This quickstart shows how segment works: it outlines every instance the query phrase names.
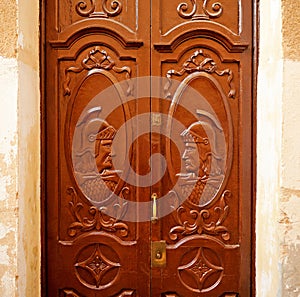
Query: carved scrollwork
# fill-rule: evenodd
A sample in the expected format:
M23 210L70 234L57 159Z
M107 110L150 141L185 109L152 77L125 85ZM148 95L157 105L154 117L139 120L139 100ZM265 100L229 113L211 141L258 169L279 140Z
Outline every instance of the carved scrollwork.
M119 0L114 0L110 2L110 8L108 8L107 2L109 1L105 0L101 0L102 4L100 4L100 0L90 0L90 4L88 7L88 4L84 1L82 0L77 3L75 7L78 14L83 17L104 17L102 18L112 17L116 16L120 14L122 10L122 4Z
M64 96L69 96L71 93L69 86L71 79L70 73L76 73L76 74L80 73L84 70L89 71L93 69L100 69L108 71L112 71L116 73L125 73L126 78L128 87L127 90L127 95L132 94L132 85L130 80L131 76L131 71L130 67L126 66L122 67L117 67L114 60L110 57L106 51L101 49L101 48L97 46L89 52L86 58L81 61L81 67L73 67L75 66L70 67L65 70L65 80L63 86L64 92Z
M76 236L78 232L86 232L94 230L98 231L103 230L109 232L118 232L122 238L128 236L128 227L125 223L120 221L124 215L127 209L127 202L123 202L124 200L124 194L128 196L129 190L127 187L124 187L121 192L119 202L114 203L112 206L115 212L113 217L106 218L104 214L108 207L102 207L98 208L94 206L89 207L88 216L82 216L80 212L83 207L83 203L79 202L78 195L76 191L73 187L67 188L67 193L71 196L71 200L69 203L71 212L75 222L71 223L68 229L68 234L72 237Z
M201 4L200 1L196 0L191 0L193 6L191 12L187 12L189 8L188 4L186 3L180 3L177 8L177 11L180 17L187 19L191 18L192 20L203 19L216 18L220 17L223 11L223 8L221 3L220 2L216 2L212 4L211 9L212 7L213 12L210 12L207 7L208 5L208 1L210 0L200 0L204 3Z
M223 192L221 197L219 206L215 207L214 211L218 216L217 220L211 219L212 214L208 209L203 209L200 211L193 209L188 212L185 207L181 206L177 209L176 219L179 225L172 227L169 232L169 236L171 240L177 240L180 233L183 236L198 233L199 235L203 234L216 235L221 235L222 239L226 241L230 240L230 234L227 228L222 225L228 215L229 207L226 203L226 197L231 197L231 192L227 190Z
M227 82L230 88L228 95L229 98L235 98L236 90L233 81L234 76L232 70L228 69L223 70L219 70L217 65L215 61L208 55L204 53L202 49L200 49L193 53L193 54L183 65L182 69L178 71L172 69L167 72L166 76L168 81L165 86L164 90L167 98L171 97L170 89L172 85L172 79L171 81L172 76L182 76L187 73L190 74L196 72L205 72L211 74L215 74L221 76L228 75Z
M109 16L117 16L122 10L122 3L116 0L112 1L111 2L110 6L111 10L108 9L106 5L107 1L108 0L104 1L103 2L103 6L102 6L105 13Z
M95 0L90 0L90 8L88 8L88 6L86 2L84 1L80 1L76 4L75 9L76 7L76 11L80 16L87 17L95 11Z

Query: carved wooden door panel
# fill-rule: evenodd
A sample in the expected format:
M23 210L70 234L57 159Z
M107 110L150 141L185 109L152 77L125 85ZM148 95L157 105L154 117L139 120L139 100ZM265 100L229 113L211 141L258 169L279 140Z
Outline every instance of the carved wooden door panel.
M252 155L252 114L253 64L252 0L228 1L187 0L185 4L180 0L107 1L89 0L43 0L43 15L44 19L42 64L44 108L44 169L43 295L64 297L171 296L217 296L251 296L251 277Z
M161 218L151 226L152 241L162 242L166 250L166 264L152 268L151 285L153 296L251 296L251 241L252 171L252 92L253 62L252 29L253 9L251 1L176 1L152 0L152 75L164 77L165 81L161 85L161 100L152 100L152 111L164 114L161 120L161 129L166 130L158 140L153 137L151 153L161 152L167 160L167 169L161 181L152 187L152 192L166 201L157 201L157 216ZM160 255L159 246L152 253Z
M113 154L124 160L126 151L130 150L129 143L136 124L133 119L131 125L126 126L115 152L112 152L112 141L121 127L139 112L145 111L150 112L150 99L145 97L141 102L133 100L134 92L138 92L130 80L138 76L150 76L150 41L149 37L150 11L149 2L143 1L136 6L136 1L110 1L50 0L44 1L45 33L45 123L46 133L45 140L46 154L45 227L44 295L64 297L116 296L150 296L150 261L149 222L141 223L124 221L124 216L128 211L127 201L141 202L150 196L150 189L134 187L125 182L127 172L122 172L123 168L114 168L112 162ZM135 146L129 154L129 163L136 169L142 158L149 159L149 135L145 135L136 140L144 154L134 154ZM139 174L146 174L148 169L141 166L137 170ZM138 221L139 213L134 211ZM124 81L122 85L117 84Z

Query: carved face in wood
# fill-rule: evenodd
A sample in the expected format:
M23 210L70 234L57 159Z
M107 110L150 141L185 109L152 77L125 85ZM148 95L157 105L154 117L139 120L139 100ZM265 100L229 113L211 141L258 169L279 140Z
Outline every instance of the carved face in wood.
M197 176L202 177L209 174L210 168L210 162L211 147L210 143L214 141L214 133L211 127L207 123L201 122L196 122L189 126L189 128L185 130L181 134L182 138L185 144L185 149L182 158L184 162L187 173L192 174L196 177Z
M185 130L181 134L185 147L184 151L182 155L182 159L184 162L186 173L179 173L181 189L185 199L188 197L188 199L191 203L198 206L202 206L211 201L217 193L224 178L224 175L220 166L219 163L223 158L217 154L217 149L216 132L210 123L202 121L199 121L192 124Z
M96 162L97 167L100 174L104 172L106 170L111 170L113 169L112 158L114 154L112 150L112 145L113 139L116 133L116 130L111 126L105 122L104 122L99 131L96 140L96 150L95 154Z
M186 142L185 144L185 148L182 158L184 162L186 170L188 173L192 173L196 175L194 176L198 176L199 166L199 156L197 144L193 142Z
M96 155L96 164L100 174L105 170L108 169L112 169L113 166L112 161L113 154L112 149L112 140L100 140L98 151L98 152Z

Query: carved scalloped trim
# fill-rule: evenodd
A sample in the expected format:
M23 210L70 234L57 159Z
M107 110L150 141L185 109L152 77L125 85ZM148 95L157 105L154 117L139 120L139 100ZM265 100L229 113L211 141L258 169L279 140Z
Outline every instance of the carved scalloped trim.
M154 42L154 47L157 51L162 52L172 52L181 44L191 39L196 38L206 38L211 39L219 43L231 53L241 53L247 49L249 45L249 43L242 40L240 36L235 34L229 30L225 27L217 23L213 23L207 20L198 20L196 21L192 21L186 22L175 27L166 33L160 38L160 42Z
M57 35L57 39L48 41L53 48L68 48L72 46L75 42L82 39L82 38L91 34L104 34L119 41L122 46L126 48L140 48L143 44L143 40L137 40L135 32L134 32L127 27L122 24L113 21L108 19L85 19L77 23L72 24L65 30ZM113 29L110 28L113 27Z

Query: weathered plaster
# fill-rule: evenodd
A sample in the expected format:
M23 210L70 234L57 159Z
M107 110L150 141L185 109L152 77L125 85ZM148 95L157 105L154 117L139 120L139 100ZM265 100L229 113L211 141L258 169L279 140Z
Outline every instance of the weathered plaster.
M0 297L16 296L25 297L40 296L40 168L40 144L39 72L39 1L33 0L21 0L14 2L3 0L0 3L0 56L0 82L0 117L1 121L0 130L0 214L1 218L0 229Z
M282 283L283 292L283 296L295 297L299 297L300 293L300 262L299 258L300 252L300 222L299 218L300 200L300 190L291 190L282 188L282 201L280 205L281 211L281 218L280 222L281 224L280 233L282 234L281 239L281 257L283 270Z
M282 118L281 110L282 99L282 71L283 67L282 62L281 37L281 4L280 0L272 1L260 1L260 46L258 76L257 103L257 175L256 230L256 291L258 297L272 297L281 296L281 270L278 231L277 224L279 217L280 175L281 122Z
M5 0L0 0L0 17L1 15L0 22L0 56L8 58L16 57L17 39L17 1Z
M282 268L282 282L283 296L296 297L300 296L300 270L299 266L300 262L300 215L299 211L300 207L300 140L299 136L300 118L300 106L299 102L300 86L300 61L290 60L285 60L283 72L283 114L282 131L281 180L281 186L280 209L281 213L280 222L280 241ZM298 24L293 24L296 29ZM300 45L300 40L295 39Z
M38 72L39 69L39 29L40 31L39 22L39 1L35 0L18 0L19 7L18 16L19 29L18 36L18 60L28 65Z
M284 58L294 60L300 61L300 31L299 27L300 17L300 1L282 0L282 13L283 23L282 27L283 37L283 48Z
M17 183L18 183L17 168L17 148L18 144L17 139L17 95L18 73L17 61L13 58L6 58L0 57L0 117L1 121L0 130L0 222L1 220L0 229L0 297L10 297L14 291L16 286L17 266L17 245L16 241L18 230L18 222L17 218L18 214Z

